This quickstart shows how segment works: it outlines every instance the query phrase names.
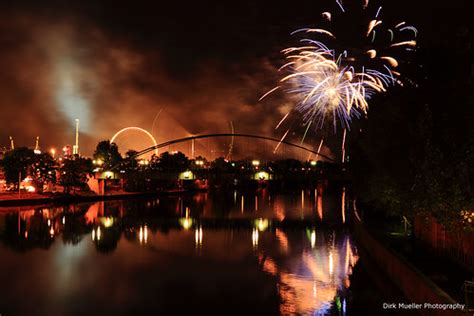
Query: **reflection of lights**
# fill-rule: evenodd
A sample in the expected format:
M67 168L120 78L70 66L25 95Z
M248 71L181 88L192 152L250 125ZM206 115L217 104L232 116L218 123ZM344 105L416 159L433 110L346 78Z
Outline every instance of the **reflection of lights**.
M48 218L47 223L48 227L51 226L51 220L49 219Z
M337 292L337 285L329 276L327 272L323 270L320 261L320 255L324 256L326 254L322 252L320 247L316 253L310 252L304 252L302 258L302 262L311 275L302 274L297 272L291 273L291 271L287 272L280 270L281 296L287 298L280 307L280 311L284 314L313 315L328 315Z
M323 218L323 212L322 197L323 196L319 195L317 197L317 209L318 215L322 221Z
M342 217L342 222L345 223L345 187L343 187L342 195L341 200Z
M273 260L269 257L261 255L259 255L259 262L263 262L263 271L275 276L278 274L278 267L275 261Z
M24 233L25 238L28 238L28 231L25 231L25 235Z
M99 225L97 228L96 237L98 241L101 239L101 230Z
M310 236L311 248L314 248L316 243L316 234L315 230L312 230Z
M182 218L179 220L182 227L187 230L188 229L192 227L193 221L191 218L185 217L187 218Z
M285 206L282 201L282 200L277 197L275 200L274 205L274 211L277 218L280 222L284 220L285 216Z
M329 274L332 275L333 275L333 270L334 266L332 265L334 265L333 258L333 254L332 251L329 255Z
M51 154L54 159L55 157L56 152L55 148L51 148L50 151Z
M255 196L255 211L258 211L258 198L259 197Z
M203 234L202 226L201 228L200 226L199 228L195 230L195 240L196 246L202 246Z
M65 216L63 216L62 219L62 224L65 225Z
M234 200L234 204L236 204L237 196L237 192L238 191L234 190L234 196L233 194Z
M113 217L104 217L106 218L101 218L101 223L105 226L103 227L108 228L110 227L114 224L114 220Z
M242 194L241 199L241 213L244 213L244 197Z
M139 233L139 239L140 243L147 243L148 237L148 229L146 225L144 227L140 226Z
M258 242L259 234L257 229L255 227L252 232L252 243L253 247L257 247L258 246Z
M255 221L255 225L258 230L262 232L267 229L269 224L269 220L267 219L263 219L261 218Z
M337 315L345 316L346 303L343 297L338 297L338 289L350 287L349 277L343 267L346 263L340 253L344 254L345 247L351 247L347 236L347 243L334 243L329 248L321 243L316 244L313 250L307 250L303 252L301 261L304 268L300 268L301 265L288 265L281 267L277 267L279 280L278 283L278 291L281 299L280 308L280 314L286 314L311 315L326 315L331 314L331 310L336 310ZM311 229L307 229L306 233L309 241L315 234L316 230ZM267 254L265 254L265 262L271 257ZM264 266L263 271L268 272L268 269ZM333 236L332 240L336 240Z
M283 252L287 252L288 250L288 239L285 233L279 229L276 229L276 236L280 244L281 248L281 249Z
M52 226L49 232L51 236L53 236L55 232L53 227Z
M301 208L304 209L304 190L302 190L301 193Z
M350 245L348 241L348 238L346 238L345 245L345 256L344 269L346 276L348 273L350 262Z
M95 229L92 229L92 239L94 242L95 238L95 234L96 236Z

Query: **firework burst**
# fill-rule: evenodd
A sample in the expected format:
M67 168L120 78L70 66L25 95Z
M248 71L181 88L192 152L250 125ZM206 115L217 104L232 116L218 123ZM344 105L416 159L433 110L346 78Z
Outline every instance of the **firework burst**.
M341 58L336 59L332 52L317 42L312 41L313 46L308 46L286 49L284 52L289 62L281 68L288 70L290 74L280 80L282 84L288 83L290 93L296 94L301 100L296 104L295 109L302 114L305 125L309 128L312 124L319 129L327 119L331 118L335 127L338 120L344 128L348 128L353 118L357 118L366 113L368 108L367 100L375 93L385 91L385 87L389 84L392 78L381 73L371 70L356 73L353 66L342 66L340 62Z
M336 0L336 9L341 13L338 15L328 11L322 13L323 22L329 24L329 28L304 28L294 31L292 35L300 33L311 34L314 38L310 39L306 38L300 39L301 46L288 48L282 51L288 61L280 70L286 73L279 85L264 95L261 99L279 89L283 89L294 95L297 100L293 109L302 114L304 124L306 128L304 139L311 125L315 128L322 128L324 123L328 121L332 123L335 130L338 124L344 129L349 129L352 119L367 115L368 107L368 100L377 93L384 92L390 86L403 83L400 79L401 73L395 70L401 62L396 58L401 50L413 50L417 42L412 38L417 36L417 30L412 26L407 26L405 22L394 23L393 27L385 28L391 23L384 23L380 17L383 7L377 7L367 21L366 26L356 37L352 31L347 29L347 23L338 23L340 17L344 18L350 13L341 1ZM372 10L369 1L365 1L363 8L366 12ZM288 117L287 113L277 127ZM347 41L348 36L351 40Z

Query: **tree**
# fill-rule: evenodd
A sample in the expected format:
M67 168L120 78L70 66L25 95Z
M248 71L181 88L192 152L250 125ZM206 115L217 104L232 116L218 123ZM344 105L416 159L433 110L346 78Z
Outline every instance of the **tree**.
M294 159L285 159L283 160L278 160L271 163L271 167L276 173L284 175L291 174L300 171L303 165L301 161Z
M100 163L105 169L115 165L122 161L122 158L118 150L118 146L114 143L111 143L108 139L103 141L99 142L93 155L94 160L102 162Z
M56 164L52 156L48 153L43 153L35 155L33 168L32 172L33 180L34 184L38 191L42 192L44 184L51 183L55 184L57 179L56 178Z
M64 188L65 193L69 193L72 187L74 194L77 186L82 189L86 188L89 174L92 174L92 168L93 168L91 160L76 155L73 159L66 159L60 169L61 178L60 179L60 183Z
M232 169L231 163L227 161L224 157L217 157L211 164L212 171L219 174L220 173L226 173L232 171L233 167Z
M22 178L26 177L31 172L31 168L35 161L35 155L32 149L25 147L20 147L6 153L2 162L2 166L4 170L6 182L10 184L14 184L17 188L19 183L18 184L20 173Z
M134 170L137 168L138 164L138 159L135 157L138 152L134 150L129 150L126 152L126 156L122 163L122 168L123 168L128 171Z
M189 161L187 157L181 152L179 152L175 154L169 154L169 152L165 152L161 154L158 166L161 170L169 172L182 172L188 169L189 167Z

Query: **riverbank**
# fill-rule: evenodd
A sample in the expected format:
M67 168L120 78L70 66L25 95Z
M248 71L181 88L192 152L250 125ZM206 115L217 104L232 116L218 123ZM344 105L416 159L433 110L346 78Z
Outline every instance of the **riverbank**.
M117 191L108 193L104 195L98 195L91 193L65 194L51 194L45 195L37 193L22 192L21 194L15 193L5 193L0 195L0 207L39 205L45 204L58 203L64 204L68 203L89 202L108 200L129 199L133 198L158 196L178 194L189 192L189 190L179 189L171 190L152 192L133 192Z
M462 309L459 304L464 304L460 291L463 280L469 280L472 276L469 272L456 265L447 258L435 257L425 249L411 246L407 247L407 243L401 242L400 237L387 232L381 233L380 226L366 225L360 218L356 210L354 213L354 230L356 238L377 264L398 287L403 293L409 303L413 302L422 304L418 311L422 315L466 315L473 312L466 308ZM438 309L427 309L423 307L425 303L460 307L449 311Z

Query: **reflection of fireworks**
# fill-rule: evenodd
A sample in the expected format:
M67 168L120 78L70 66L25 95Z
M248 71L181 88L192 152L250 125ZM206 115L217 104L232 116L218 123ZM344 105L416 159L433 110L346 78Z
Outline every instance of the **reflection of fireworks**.
M406 26L404 22L396 24L393 28L383 29L383 23L379 17L382 7L376 10L374 18L368 21L367 27L360 35L353 44L347 45L343 38L349 36L345 25L340 38L336 32L341 25L335 23L335 16L330 12L325 12L321 15L326 22L333 26L330 30L319 28L304 28L291 33L294 34L304 32L325 38L333 49L329 49L322 41L310 39L301 40L302 45L282 50L288 61L280 70L285 70L290 73L281 80L281 85L273 89L261 98L285 86L290 93L297 95L298 100L294 109L302 114L305 127L304 139L310 127L321 128L326 120L331 120L335 129L338 121L344 129L349 128L352 119L367 113L368 107L367 101L376 93L385 91L388 86L397 83L402 84L398 78L401 74L393 69L399 67L399 62L392 54L401 49L412 50L416 45L416 41L405 36L417 35L417 30L411 26ZM341 1L335 1L340 9L344 14L346 11ZM369 2L365 1L363 8L367 10ZM287 113L277 127L289 116ZM355 39L350 35L352 42Z

